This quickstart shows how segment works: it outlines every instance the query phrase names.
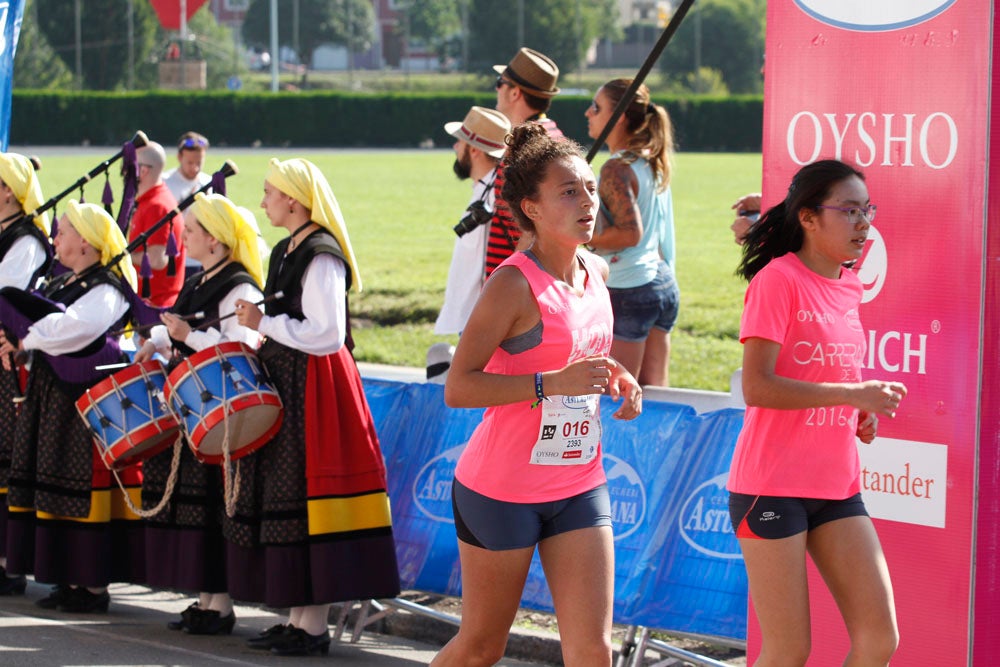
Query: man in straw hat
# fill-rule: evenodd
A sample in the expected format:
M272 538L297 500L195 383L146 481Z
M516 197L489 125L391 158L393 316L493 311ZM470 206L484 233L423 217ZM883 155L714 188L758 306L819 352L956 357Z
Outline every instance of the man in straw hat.
M559 70L553 60L535 50L522 46L507 65L495 65L493 69L498 73L495 85L497 98L496 109L508 118L512 127L529 121L541 124L552 138L560 139L564 136L554 121L546 116L553 97L560 92L557 83ZM485 273L486 277L517 248L521 233L500 193L503 185L502 165L498 171L495 183L496 202L489 232Z
M444 130L457 139L453 147L456 155L454 166L456 175L463 180L469 178L473 179L472 200L454 230L457 235L449 270L443 306L435 324L435 333L443 335L461 333L483 285L487 235L494 206L494 184L497 168L506 148L504 140L511 127L506 117L498 111L473 105L462 122L449 122L444 125Z

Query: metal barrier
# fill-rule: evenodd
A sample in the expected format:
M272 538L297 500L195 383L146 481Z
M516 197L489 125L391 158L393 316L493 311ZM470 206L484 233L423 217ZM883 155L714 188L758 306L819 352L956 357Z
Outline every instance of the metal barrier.
M647 651L668 657L662 664L721 665L725 664L650 637L649 625L676 636L690 635L717 645L745 648L746 580L736 540L728 526L728 513L719 511L724 502L724 480L743 412L724 408L743 407L739 371L732 377L730 393L649 387L645 392L650 419L609 423L605 431L609 486L624 485L612 499L621 515L616 515L616 582L615 621L630 626L617 663L618 667L641 664ZM460 595L457 549L450 517L450 483L458 453L481 416L481 411L445 409L434 385L423 384L424 370L359 364L387 461L401 572L405 588L452 596ZM461 619L402 599L361 602L351 641L356 641L364 627L398 609L457 625ZM542 611L552 611L537 556L521 606ZM336 636L343 634L351 608L342 610ZM643 506L628 508L625 499L642 495ZM723 623L712 622L712 613L722 613ZM687 627L696 616L695 631Z

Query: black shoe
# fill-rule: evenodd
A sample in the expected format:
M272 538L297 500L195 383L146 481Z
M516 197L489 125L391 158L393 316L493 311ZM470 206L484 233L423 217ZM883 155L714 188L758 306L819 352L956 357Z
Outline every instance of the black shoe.
M57 606L60 611L71 613L93 613L98 612L103 613L107 613L110 600L110 596L107 591L97 594L92 593L85 587L80 587L72 589L66 599Z
M199 602L195 601L180 614L181 618L177 621L171 621L167 623L168 629L178 631L186 629L190 624L192 616L200 612Z
M287 625L277 624L263 631L256 636L246 640L246 644L251 648L268 650L292 627Z
M73 590L68 586L60 584L53 587L49 595L36 601L35 604L44 609L55 609L66 601Z
M204 610L198 609L196 613L191 615L188 624L183 630L189 634L196 635L208 635L231 634L236 620L234 611L231 611L229 615L222 617L220 612L212 610Z
M311 635L302 629L288 626L291 628L280 636L280 640L274 643L271 648L271 653L276 655L285 656L327 655L331 641L329 631L316 635Z
M12 577L7 575L5 568L0 567L0 596L23 595L26 588L26 577L23 575Z

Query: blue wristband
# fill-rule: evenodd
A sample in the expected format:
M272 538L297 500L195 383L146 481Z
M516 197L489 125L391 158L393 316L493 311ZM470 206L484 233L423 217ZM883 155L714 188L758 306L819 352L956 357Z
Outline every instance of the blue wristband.
M545 395L543 389L542 372L536 372L534 376L534 385L536 398L539 400L545 400Z
M539 406L543 400L547 400L543 391L542 376L542 372L536 372L534 376L534 381L536 400L531 403L531 407L534 408Z

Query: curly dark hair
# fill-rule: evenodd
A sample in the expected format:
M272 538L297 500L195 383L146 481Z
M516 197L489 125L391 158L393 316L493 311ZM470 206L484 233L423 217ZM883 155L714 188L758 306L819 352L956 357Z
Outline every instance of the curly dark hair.
M567 139L553 140L542 125L531 121L517 126L506 136L507 150L503 160L503 170L504 182L501 193L518 225L525 231L534 233L535 229L533 222L522 212L521 203L526 198L531 199L537 197L539 183L544 180L549 165L553 162L574 157L584 158L583 148L574 141Z

